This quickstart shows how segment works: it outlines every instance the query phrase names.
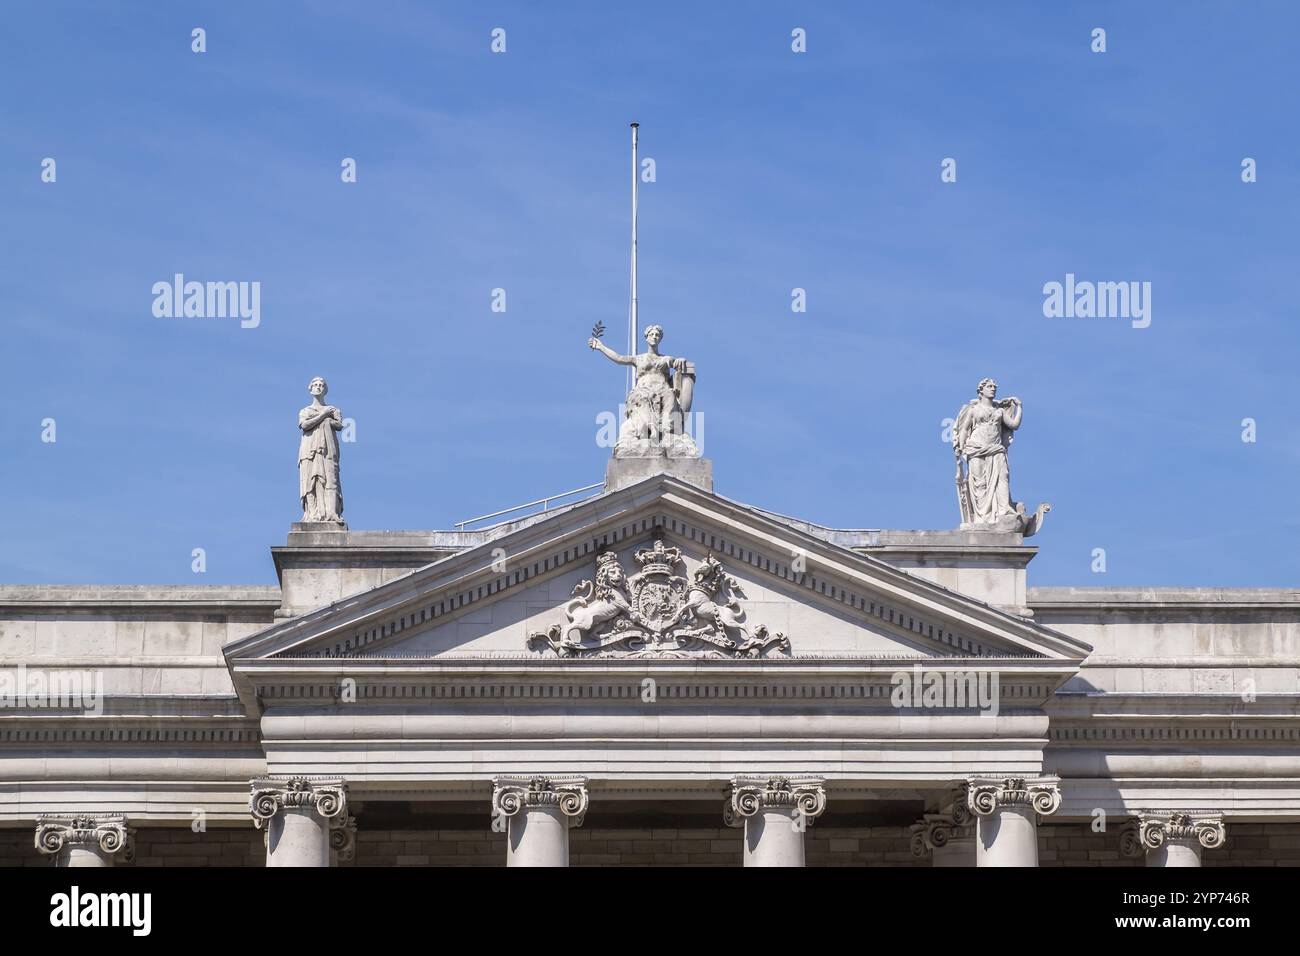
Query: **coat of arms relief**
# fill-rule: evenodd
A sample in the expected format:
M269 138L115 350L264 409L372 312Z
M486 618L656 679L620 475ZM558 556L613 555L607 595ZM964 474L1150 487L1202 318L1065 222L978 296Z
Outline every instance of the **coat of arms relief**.
M773 650L789 651L789 639L781 633L769 634L765 626L748 627L738 599L745 597L739 583L710 552L688 578L676 572L684 564L680 550L657 539L652 547L639 549L634 555L641 569L628 577L615 553L605 551L597 557L595 581L583 580L574 587L574 597L564 605L566 622L528 636L529 648L548 648L562 657L698 657L755 658Z

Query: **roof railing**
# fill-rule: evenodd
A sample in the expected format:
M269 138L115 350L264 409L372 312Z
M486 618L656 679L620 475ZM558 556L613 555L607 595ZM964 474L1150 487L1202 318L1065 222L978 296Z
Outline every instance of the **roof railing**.
M491 513L457 522L455 526L458 531L477 530L487 530L482 528L478 529L465 528L467 525L507 515L540 505L542 510L538 513L543 513L549 510L551 503L600 488L604 488L604 481L586 486Z

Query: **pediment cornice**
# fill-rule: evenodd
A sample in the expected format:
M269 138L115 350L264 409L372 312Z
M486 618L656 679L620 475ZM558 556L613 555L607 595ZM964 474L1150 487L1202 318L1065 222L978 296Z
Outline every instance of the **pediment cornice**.
M936 658L1039 657L1077 666L1091 649L1080 641L909 574L879 560L833 544L668 476L657 476L577 506L417 570L394 581L279 624L228 646L224 652L232 668L256 658L381 656L404 634L452 619L511 591L593 562L600 551L624 547L657 535L715 553L731 567L783 583L788 590L898 636Z

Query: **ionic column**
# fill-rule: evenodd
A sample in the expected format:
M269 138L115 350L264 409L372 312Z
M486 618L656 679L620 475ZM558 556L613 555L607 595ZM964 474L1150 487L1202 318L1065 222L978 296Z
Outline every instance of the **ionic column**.
M35 835L35 847L40 853L54 857L55 867L113 867L118 856L129 862L133 851L131 831L127 828L124 814L97 814L68 816L58 815L42 815L38 817Z
M1041 777L1032 779L1018 778L991 779L987 778L972 778L967 781L966 792L967 806L977 817L976 842L976 867L1038 867L1037 826L1039 816L1054 813L1059 807L1061 800L1058 777Z
M725 825L744 828L743 866L786 867L805 866L804 833L808 825L826 809L826 797L823 778L817 777L780 777L738 776L732 778L730 796L724 806Z
M335 818L346 817L347 799L346 785L342 779L297 777L276 779L263 777L251 781L250 810L257 828L266 827L267 867L328 867L330 863L330 824Z
M493 779L492 809L495 829L504 821L507 831L507 866L548 867L567 867L569 863L568 829L581 826L588 804L587 780L581 776L501 776Z
M1121 838L1121 846L1125 854L1131 856L1145 854L1145 865L1149 867L1201 867L1201 850L1221 847L1226 841L1226 829L1220 813L1196 811L1191 812L1141 811L1133 825L1127 828Z
M922 858L929 855L933 867L972 867L976 865L975 833L975 819L966 804L964 792L960 792L957 798L940 813L926 813L921 820L912 826L911 848L913 855Z

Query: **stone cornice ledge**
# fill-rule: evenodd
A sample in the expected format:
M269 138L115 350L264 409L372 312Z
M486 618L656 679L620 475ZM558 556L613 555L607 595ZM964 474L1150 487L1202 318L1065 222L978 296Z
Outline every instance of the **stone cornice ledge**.
M1264 588L1171 588L1159 587L1141 588L1032 587L1027 590L1026 603L1035 610L1044 612L1078 610L1097 612L1138 610L1151 611L1166 609L1207 611L1226 610L1258 610L1283 609L1300 614L1300 589Z
M465 675L607 674L618 675L657 673L696 676L709 679L731 676L763 677L776 675L857 674L888 674L911 671L912 665L921 664L928 670L976 670L1033 675L1073 674L1076 669L1070 662L1037 657L945 657L937 658L890 656L783 657L760 659L709 659L705 660L638 658L559 659L532 655L461 658L441 657L382 658L374 657L314 657L251 659L232 662L231 670L238 674L289 675L300 674L318 679L322 675Z
M17 609L32 611L64 612L89 609L157 610L184 613L197 613L209 609L225 612L264 612L268 617L281 604L281 591L277 586L113 585L0 585L0 610Z
M1048 709L1054 720L1062 727L1076 722L1157 721L1165 723L1204 720L1257 720L1300 717L1300 692L1290 694L1260 693L1251 702L1243 701L1241 694L1194 694L1180 693L1158 694L1079 694L1064 692L1055 695Z
M575 660L533 657L502 659L426 659L322 658L241 660L232 663L232 673L243 700L258 715L267 699L282 699L299 704L338 697L344 679L356 681L356 689L391 689L394 693L360 693L361 697L408 701L411 705L432 697L527 697L541 701L610 696L598 683L602 678L637 697L647 678L671 686L696 688L700 696L730 698L730 688L789 688L794 692L771 695L794 701L804 692L810 698L834 698L889 706L894 675L911 672L920 659L798 659L782 658L758 660L604 659ZM1002 707L1040 708L1076 670L1069 662L1042 658L925 659L926 670L938 672L998 671ZM519 692L505 696L492 688L491 683L513 687Z

